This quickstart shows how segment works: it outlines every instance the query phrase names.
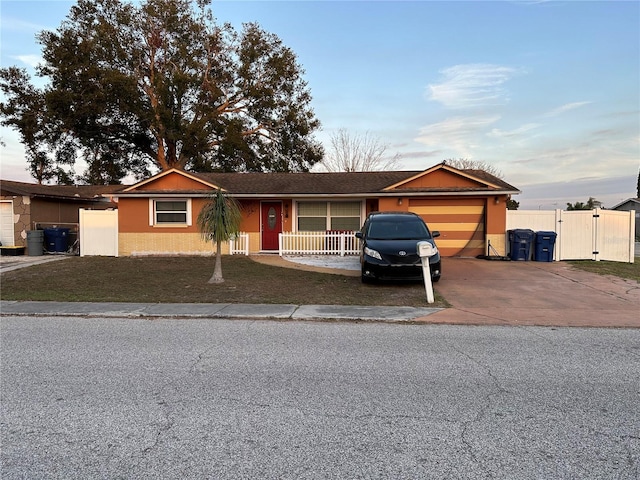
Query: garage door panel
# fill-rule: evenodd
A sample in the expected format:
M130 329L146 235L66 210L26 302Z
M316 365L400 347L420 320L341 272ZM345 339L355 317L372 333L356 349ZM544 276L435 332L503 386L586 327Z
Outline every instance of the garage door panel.
M472 205L484 207L485 203L485 198L462 198L458 197L456 198L418 199L410 199L410 203L411 207L416 207L425 206L429 207L442 206L448 207L455 206L470 206Z
M484 206L472 205L432 206L423 206L415 207L410 204L410 211L420 215L460 215L471 214L480 215L484 213Z
M427 223L432 231L439 231L442 235L435 240L442 256L476 256L484 253L485 245L485 199L441 199L432 201L426 200L410 200L409 211L419 214Z
M439 224L450 224L467 223L476 225L483 222L484 216L481 212L480 214L467 214L457 215L455 214L439 215L424 214L420 216L431 225L436 223Z
M472 232L470 235L468 231L448 231L442 235L442 232L440 237L436 238L436 242L439 244L445 240L467 240L465 241L474 240L480 240L484 241L485 236L484 232L480 231Z
M449 232L460 231L469 232L479 227L478 222L462 223L439 223L428 221L429 228L433 231L438 231L442 232L445 231ZM480 225L482 231L483 230L482 225ZM424 220L427 221L427 219Z
M441 239L436 239L438 249L442 257L451 257L464 254L464 256L473 257L484 254L484 240L474 240L470 241L466 240L454 240L438 241Z

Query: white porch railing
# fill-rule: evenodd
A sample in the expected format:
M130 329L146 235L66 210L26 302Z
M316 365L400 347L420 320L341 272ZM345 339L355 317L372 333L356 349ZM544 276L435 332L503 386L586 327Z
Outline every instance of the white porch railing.
M229 240L229 251L230 255L239 254L249 255L249 234L241 232L237 235Z
M359 254L359 241L355 236L355 231L317 231L315 232L284 232L279 234L279 255L304 254L329 255L355 255Z

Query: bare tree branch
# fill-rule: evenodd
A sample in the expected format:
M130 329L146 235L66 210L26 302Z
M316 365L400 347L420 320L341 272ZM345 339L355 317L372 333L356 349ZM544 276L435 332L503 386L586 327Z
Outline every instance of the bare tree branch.
M385 156L388 147L379 140L368 133L362 134L349 134L345 129L341 129L331 136L331 146L330 150L321 163L327 171L334 172L342 171L347 172L358 172L389 170L396 170L399 166L399 155L397 154L392 157Z
M463 158L459 158L457 159L448 159L444 161L445 164L461 170L469 169L476 170L482 170L498 178L503 178L503 173L498 169L494 166L489 163L484 161L474 160Z

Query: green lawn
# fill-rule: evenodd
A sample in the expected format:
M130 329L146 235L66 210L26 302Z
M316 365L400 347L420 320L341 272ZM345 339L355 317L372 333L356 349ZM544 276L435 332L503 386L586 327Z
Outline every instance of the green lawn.
M635 257L633 264L629 263L602 261L597 262L588 260L584 261L570 261L569 264L586 271L602 275L610 275L633 280L640 282L640 257Z
M169 303L239 303L413 306L447 307L446 301L436 294L436 303L428 306L423 283L362 285L359 277L351 277L270 266L255 262L248 257L236 256L224 256L222 265L225 282L221 284L207 284L213 272L214 258L207 257L74 257L57 262L52 262L3 273L0 293L3 300Z

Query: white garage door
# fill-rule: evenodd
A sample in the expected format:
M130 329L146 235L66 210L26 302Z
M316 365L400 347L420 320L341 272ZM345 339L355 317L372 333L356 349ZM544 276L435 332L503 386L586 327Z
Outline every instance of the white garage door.
M12 246L15 244L13 215L13 203L9 201L10 202L0 202L0 242L5 246Z

